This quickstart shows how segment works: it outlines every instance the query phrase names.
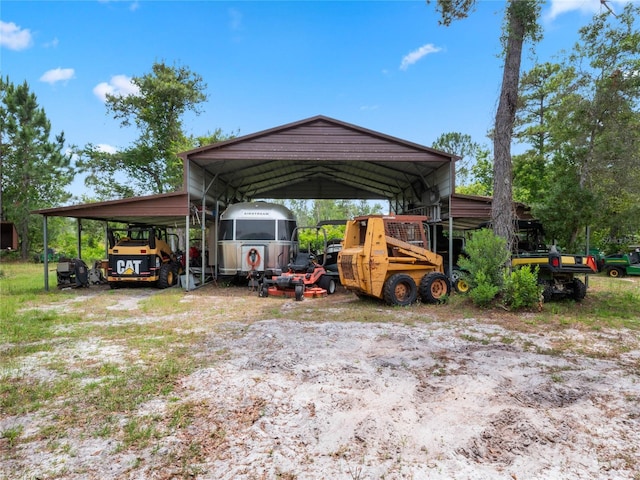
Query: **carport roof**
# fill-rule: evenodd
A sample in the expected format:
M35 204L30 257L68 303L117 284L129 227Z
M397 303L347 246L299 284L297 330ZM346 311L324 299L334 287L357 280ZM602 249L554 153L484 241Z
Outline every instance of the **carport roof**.
M39 210L32 213L48 216L57 216L127 223L127 224L136 223L171 226L184 226L189 210L188 195L183 191L170 193L140 197L134 197L117 200L84 204Z
M453 184L453 164L459 157L424 146L321 115L206 146L180 154L185 164L184 189L178 192L39 210L32 213L48 216L57 216L101 220L116 222L183 226L194 205L199 205L204 195L229 203L243 200L272 199L382 199L396 202L396 208L419 203L432 189L443 188L442 197L450 195ZM211 191L203 192L203 186L209 183L214 186ZM189 165L195 166L190 174Z
M211 178L217 180L212 195L222 201L264 199L381 199L419 202L423 193L434 187L436 181L434 172L458 159L457 156L320 115L307 119L195 149L181 154L184 163L198 166ZM185 185L191 193L195 193L189 185Z

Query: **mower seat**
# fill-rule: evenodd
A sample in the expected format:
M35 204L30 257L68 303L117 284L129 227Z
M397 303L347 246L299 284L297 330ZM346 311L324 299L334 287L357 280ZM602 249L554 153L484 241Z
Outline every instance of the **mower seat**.
M310 268L313 268L313 266L309 252L299 252L296 256L292 263L288 264L288 269L296 273L304 273L308 272Z

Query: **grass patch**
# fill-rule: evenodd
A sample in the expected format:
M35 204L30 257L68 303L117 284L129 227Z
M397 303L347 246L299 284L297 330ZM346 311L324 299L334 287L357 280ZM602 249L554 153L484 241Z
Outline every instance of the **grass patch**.
M203 333L177 332L176 328L181 322L171 320L172 308L177 305L186 309L198 304L179 302L185 293L178 289L151 294L139 303L137 309L118 312L106 308L121 300L123 291L117 297L110 291L99 292L83 290L62 291L55 289L55 277L49 281L54 290L44 292L44 272L41 265L25 264L2 265L3 275L0 279L0 362L3 366L0 379L0 411L7 415L22 415L40 411L47 422L39 431L38 437L61 443L70 428L89 428L96 437L119 436L125 447L144 445L157 435L156 418L136 418L135 412L143 403L151 399L170 395L180 378L192 372L202 362L197 355L202 349ZM137 323L139 312L161 318L156 322ZM15 442L19 432L7 430L2 434L11 443ZM88 348L87 352L70 355L79 341ZM92 293L87 301L77 298ZM106 356L101 358L100 353L105 348ZM131 322L120 322L125 317Z
M183 290L176 288L171 288L158 293L140 301L138 305L142 313L155 316L165 316L179 314L191 310L193 307L192 302L183 301L185 294Z
M7 413L5 414L16 415L37 411L44 405L52 400L68 394L73 391L74 387L72 382L67 379L56 379L49 381L45 381L35 380L26 376L12 378L3 378L0 384L0 411Z
M16 445L18 439L22 434L24 427L21 425L14 427L5 430L1 432L0 436L7 440L9 448L11 448Z
M132 412L143 403L157 396L167 396L174 390L177 379L192 372L195 367L195 362L188 355L170 356L141 365L135 365L123 370L117 370L111 375L98 382L91 383L84 387L83 391L87 405L103 416L116 412L121 413Z
M480 338L470 334L460 334L460 338L469 342L476 343L480 343L483 345L487 345L490 343L488 339L484 338Z
M140 418L134 417L125 424L123 428L123 441L121 447L125 449L132 446L139 448L145 448L154 439L159 437L159 433L155 425L155 421L147 416Z

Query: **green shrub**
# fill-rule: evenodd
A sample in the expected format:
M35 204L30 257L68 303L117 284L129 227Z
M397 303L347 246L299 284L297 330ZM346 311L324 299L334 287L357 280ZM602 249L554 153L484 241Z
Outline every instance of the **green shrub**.
M492 230L488 229L482 229L473 233L470 239L466 242L465 249L466 257L461 257L458 262L459 267L467 272L467 277L472 288L476 287L481 283L478 278L479 273L483 275L483 283L501 287L503 280L503 272L507 263L510 259L510 253L507 248L505 239L494 234Z
M483 272L478 272L475 277L476 285L469 291L469 295L475 305L482 307L488 307L500 291L500 287L490 283Z
M516 309L533 307L539 303L543 288L538 282L538 269L537 265L533 271L530 266L525 266L514 270L510 273L505 273L503 290L502 291L504 303L511 308Z

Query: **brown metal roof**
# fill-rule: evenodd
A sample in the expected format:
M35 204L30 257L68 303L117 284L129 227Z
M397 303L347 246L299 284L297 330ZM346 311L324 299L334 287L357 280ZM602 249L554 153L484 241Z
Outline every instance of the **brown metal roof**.
M200 205L203 195L225 202L265 198L286 199L382 199L390 201L398 211L423 203L435 188L443 201L451 194L453 166L458 157L417 144L323 116L316 116L311 118L206 146L180 154L185 164L185 189L180 192L40 210L33 212L47 216L61 216L133 223L183 225L192 205ZM476 224L489 218L491 198L455 195L451 204L453 218L463 217ZM196 177L195 186L188 183L190 166L205 178ZM449 217L447 201L443 206L444 219ZM203 194L203 186L209 183L210 188Z
M482 224L487 222L491 219L492 197L469 195L454 193L450 199L450 208L445 218L453 217L454 221L454 228L461 230L476 229ZM530 208L523 204L518 202L514 202L517 218L525 220L532 219Z
M307 119L185 152L180 155L187 165L188 161L206 171L216 182L209 194L225 202L233 200L250 200L262 198L293 199L383 199L419 203L424 193L442 181L442 171L459 157L323 116L316 116Z
M187 215L189 215L189 206L186 192L181 191L172 193L139 197L133 197L124 199L39 210L32 213L48 216L56 216L100 220L127 223L139 223L171 226L175 225L180 226L185 224Z

